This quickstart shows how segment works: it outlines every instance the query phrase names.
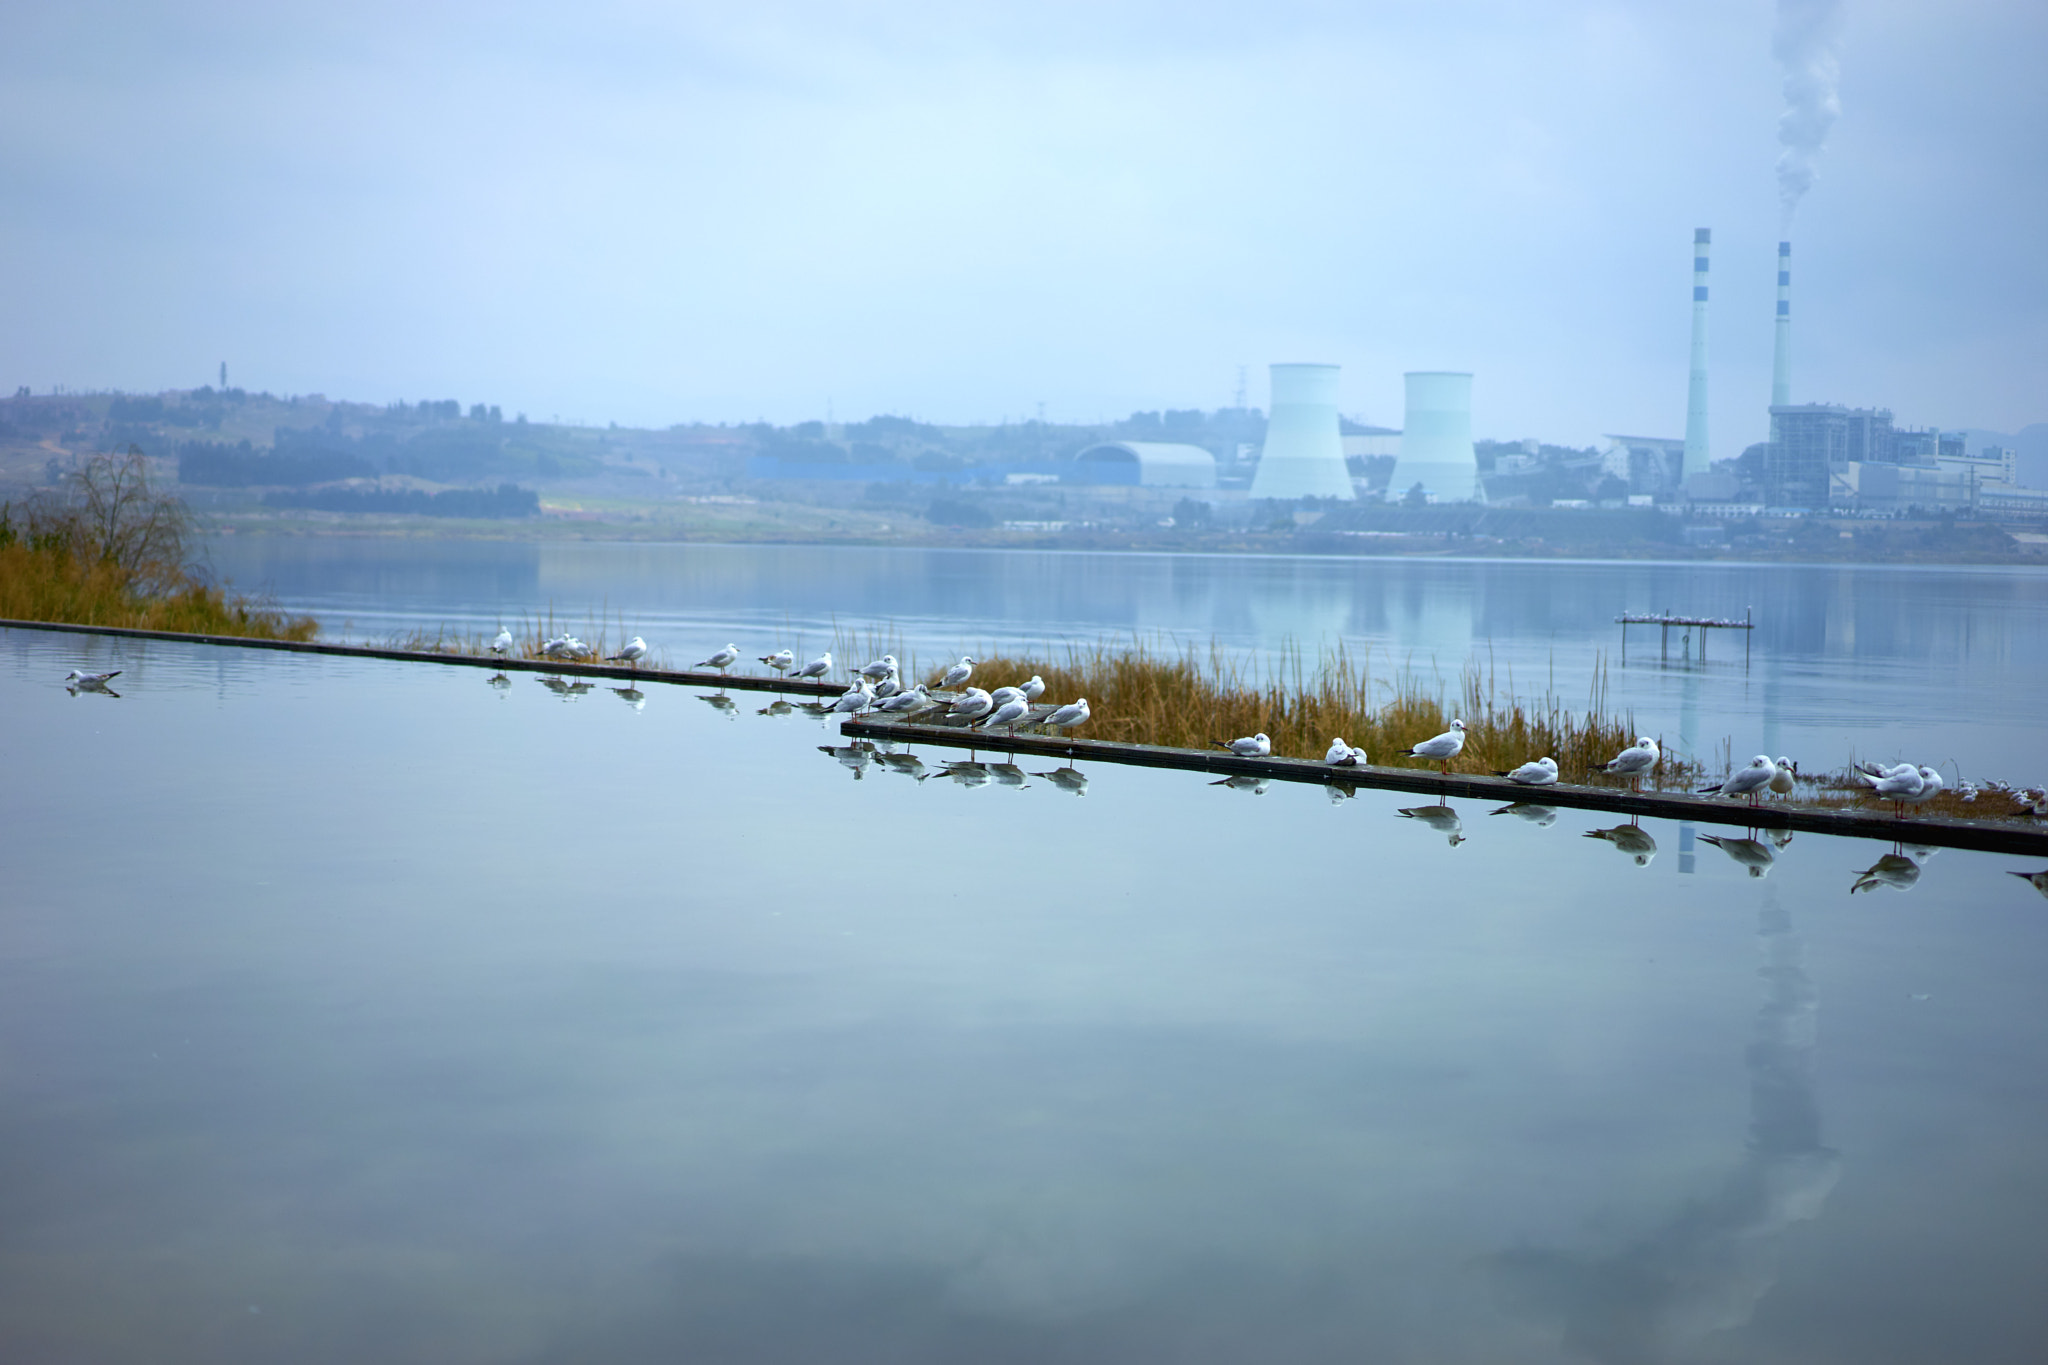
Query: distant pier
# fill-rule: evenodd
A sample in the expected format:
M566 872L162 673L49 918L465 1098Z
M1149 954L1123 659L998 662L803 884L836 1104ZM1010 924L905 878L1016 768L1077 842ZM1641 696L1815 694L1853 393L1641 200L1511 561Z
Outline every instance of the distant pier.
M1705 662L1707 631L1719 628L1744 631L1744 652L1745 666L1750 662L1751 639L1754 626L1750 608L1746 607L1744 616L1741 620L1677 615L1672 613L1624 613L1614 619L1622 626L1621 662L1626 663L1628 630L1629 625L1653 625L1661 627L1660 658L1668 658L1669 632L1673 626L1684 628L1688 641L1692 630L1700 631L1700 661Z

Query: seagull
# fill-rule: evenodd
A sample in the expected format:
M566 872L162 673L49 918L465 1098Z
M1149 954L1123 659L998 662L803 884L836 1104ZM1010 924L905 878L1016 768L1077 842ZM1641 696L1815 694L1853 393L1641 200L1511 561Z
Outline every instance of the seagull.
M1513 770L1495 773L1519 784L1537 786L1555 785L1559 777L1559 768L1554 759L1547 756L1524 764Z
M1757 804L1763 792L1768 789L1777 769L1770 756L1760 754L1754 757L1747 767L1735 771L1723 782L1697 789L1699 793L1732 797L1741 796L1747 797L1752 805Z
M723 673L741 657L735 645L730 643L693 667L699 668L712 667Z
M827 652L801 667L794 676L800 679L824 678L831 671L833 664L831 653Z
M1751 838L1733 839L1701 834L1700 839L1719 848L1738 864L1746 868L1752 879L1766 876L1775 859L1775 853L1767 844Z
M1332 739L1331 744L1325 755L1325 762L1331 766L1354 767L1366 762L1367 756L1364 750L1350 746L1342 737Z
M994 709L990 695L981 689L969 687L951 705L948 712L948 719L964 719L970 723Z
M1460 719L1454 719L1446 732L1417 744L1408 751L1406 756L1440 761L1442 774L1448 774L1448 761L1461 753L1465 740L1465 723Z
M1450 846L1455 847L1466 839L1462 832L1462 821L1453 808L1444 803L1438 805L1398 809L1397 814L1403 817L1419 820L1436 830L1447 834Z
M1270 739L1263 731L1253 736L1237 738L1227 743L1220 741L1212 741L1213 746L1225 749L1237 756L1249 758L1268 757L1272 752Z
M1088 723L1092 717L1086 698L1080 698L1076 702L1060 706L1040 720L1038 724L1045 729L1069 729Z
M1085 797L1089 779L1085 774L1070 766L1066 766L1048 772L1032 774L1046 779L1062 790L1070 792L1078 797Z
M787 648L766 656L759 656L757 661L781 675L795 664L795 654Z
M941 690L957 688L966 682L971 675L975 661L970 657L963 655L959 663L949 668L942 677L938 686Z
M108 682L126 670L116 670L104 673L95 673L74 669L67 676L65 680L66 685L74 690L103 690Z
M1906 804L1916 806L1922 805L1935 799L1944 789L1945 783L1940 773L1933 768L1922 766L1917 771L1922 783L1920 791L1900 799Z
M925 684L919 683L912 689L894 694L880 701L875 709L893 714L906 714L939 704L932 699Z
M1647 866L1657 853L1657 841L1645 830L1634 823L1601 830L1587 831L1583 837L1600 839L1611 843L1624 854L1631 856L1637 866Z
M1035 703L1044 693L1046 685L1039 675L1035 674L1019 688L1026 699Z
M1021 688L1013 686L1006 686L994 690L990 694L992 702L999 708L1006 703L1015 700L1026 700L1025 695Z
M892 670L878 681L875 685L875 695L878 700L893 697L904 690L898 673Z
M1556 807L1528 803L1518 802L1490 811L1490 815L1510 815L1540 827L1547 827L1556 821L1559 813Z
M871 662L860 670L861 674L874 681L878 681L898 671L898 662L894 655L886 654L881 659Z
M1906 763L1888 766L1867 762L1858 762L1852 766L1852 775L1867 785L1874 785L1884 778L1901 776L1907 774L1916 774L1919 770L1916 764Z
M509 630L501 628L488 647L494 655L503 658L508 654L514 642Z
M609 662L628 662L637 668L638 662L648 654L649 650L643 638L636 635L623 646L618 654L607 657Z
M827 708L826 714L858 713L867 709L873 702L872 693L865 678L856 678L855 684Z
M2048 899L2048 871L2029 873L2010 870L2010 874L2025 880L2038 892Z
M1898 769L1874 778L1859 769L1864 780L1878 797L1894 802L1895 814L1902 816L1904 803L1911 801L1916 804L1925 785L1919 770L1902 764Z
M1776 769L1768 785L1770 790L1777 795L1790 795L1794 791L1797 774L1797 763L1785 757L1780 757L1773 761Z
M574 660L588 658L593 651L589 646L572 635L566 634L548 640L542 652L552 658L560 659L565 658Z
M1638 738L1634 744L1624 749L1604 766L1604 771L1610 774L1630 777L1632 790L1639 789L1639 778L1655 767L1660 757L1660 748L1653 738L1645 736Z
M1858 873L1851 887L1851 894L1872 891L1881 886L1887 886L1900 891L1908 890L1918 881L1922 868L1910 858L1896 853L1883 854L1870 868Z
M999 726L1007 727L1013 734L1017 723L1028 718L1032 705L1020 695L994 708L980 724L983 729L992 729Z

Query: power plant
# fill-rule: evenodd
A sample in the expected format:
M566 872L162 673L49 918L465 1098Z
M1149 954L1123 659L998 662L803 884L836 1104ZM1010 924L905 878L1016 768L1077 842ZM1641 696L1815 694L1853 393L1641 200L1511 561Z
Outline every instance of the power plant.
M1774 353L1771 406L1776 408L1790 405L1790 323L1789 303L1791 246L1788 240L1778 243L1778 269Z
M1701 227L1695 231L1691 349L1683 470L1686 477L1707 472L1710 462L1708 427L1707 328L1709 255L1712 230Z
M1287 500L1316 497L1352 500L1356 497L1342 449L1337 401L1339 366L1327 364L1274 364L1270 365L1271 403L1263 449L1249 492L1250 498Z
M1397 461L1388 486L1389 498L1399 499L1419 484L1430 501L1451 502L1483 501L1471 423L1471 372L1410 372L1405 375L1405 418Z

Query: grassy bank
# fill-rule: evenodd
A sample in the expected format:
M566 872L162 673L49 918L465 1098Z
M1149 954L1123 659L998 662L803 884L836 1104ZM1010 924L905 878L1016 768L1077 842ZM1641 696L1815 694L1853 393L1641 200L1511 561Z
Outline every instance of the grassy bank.
M73 475L60 492L0 507L0 618L290 640L311 640L318 628L313 618L292 616L230 593L203 580L187 559L192 527L182 502L151 487L140 454L98 456Z

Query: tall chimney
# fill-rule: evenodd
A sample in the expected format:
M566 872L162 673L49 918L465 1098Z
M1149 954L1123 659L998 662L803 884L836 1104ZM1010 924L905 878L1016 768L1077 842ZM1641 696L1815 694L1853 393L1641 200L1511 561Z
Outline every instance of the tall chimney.
M1707 324L1709 256L1711 232L1707 227L1695 231L1693 305L1689 389L1682 472L1687 476L1706 472L1710 462L1708 437L1707 380Z
M1789 313L1790 257L1791 249L1789 241L1781 241L1778 246L1778 266L1774 358L1771 404L1774 408L1790 404L1790 317Z

